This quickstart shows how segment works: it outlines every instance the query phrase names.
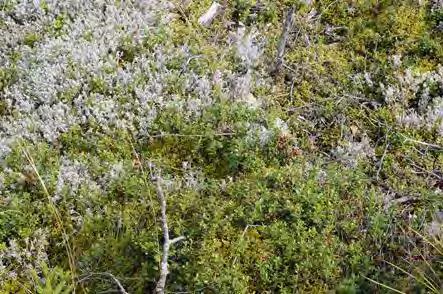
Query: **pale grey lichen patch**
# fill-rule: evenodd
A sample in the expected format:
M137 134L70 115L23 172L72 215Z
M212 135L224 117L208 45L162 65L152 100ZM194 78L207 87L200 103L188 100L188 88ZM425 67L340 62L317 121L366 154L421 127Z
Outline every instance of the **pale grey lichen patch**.
M3 284L5 281L19 277L25 277L31 274L30 270L36 270L38 274L40 272L42 263L47 263L48 259L47 252L49 243L47 239L47 232L41 229L37 229L31 236L24 238L21 243L18 240L14 239L9 240L8 244L0 249L0 284Z
M7 29L0 36L0 50L2 65L11 65L10 47L20 55L14 66L17 77L15 82L3 89L2 97L13 116L4 116L0 117L1 157L5 157L10 152L10 145L17 139L28 139L35 141L42 139L53 142L71 127L79 123L86 124L92 122L100 125L104 130L117 126L126 126L130 129L137 130L134 125L141 126L141 132L146 133L146 126L155 111L145 103L141 104L127 103L123 111L116 90L125 89L144 76L143 89L152 89L159 95L159 87L168 75L164 64L157 65L163 72L158 74L153 72L152 64L159 61L146 56L138 57L126 63L124 69L121 65L122 52L120 47L125 38L129 38L132 46L138 46L149 35L150 31L170 19L168 11L171 7L170 2L161 0L149 1L143 0L131 1L118 4L114 1L100 0L83 2L85 1L45 1L45 10L39 1L22 1L14 6L9 13L2 11L0 17L6 24ZM34 33L38 33L41 39L32 47L22 43L28 29ZM92 92L97 90L90 83L94 79L101 83L107 95ZM50 33L55 21L61 22L58 33ZM158 76L157 80L149 80L148 76ZM127 116L128 112L134 112L134 116ZM158 95L151 98L154 102ZM145 96L150 96L145 90Z
M257 63L262 53L261 44L257 41L258 33L254 30L247 32L245 26L240 26L237 31L237 34L233 36L233 40L235 40L238 57L241 59L245 66L249 68Z
M443 212L441 211L439 211L435 213L435 214L432 221L426 225L426 230L428 234L432 237L437 238L441 238L443 235Z
M357 140L351 139L344 141L341 145L337 146L335 150L332 152L335 157L338 161L351 168L355 168L358 164L360 162L365 159L371 159L375 157L375 151L371 144L370 139L366 136L362 136L361 140Z
M61 160L61 162L54 195L51 199L55 202L60 201L65 195L72 196L78 195L82 195L84 193L78 193L81 189L85 189L91 192L98 192L102 189L91 176L86 166L83 164L75 160L73 161L67 158L63 157Z
M266 145L269 142L273 135L273 131L268 129L263 125L255 123L248 125L248 130L245 138L248 143L252 145L256 144L257 143L262 147Z

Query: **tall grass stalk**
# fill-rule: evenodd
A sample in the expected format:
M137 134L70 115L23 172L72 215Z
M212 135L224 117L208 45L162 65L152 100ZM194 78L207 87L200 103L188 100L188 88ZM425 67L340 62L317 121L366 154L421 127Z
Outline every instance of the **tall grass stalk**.
M25 147L22 147L22 151L38 179L41 186L46 197L48 201L49 209L50 207L51 212L55 218L58 228L61 230L62 234L63 241L67 255L70 269L73 288L73 292L75 293L76 268L76 264L75 259L72 248L70 244L69 238L64 225L59 211L55 204L51 198L50 194L35 164L35 161Z

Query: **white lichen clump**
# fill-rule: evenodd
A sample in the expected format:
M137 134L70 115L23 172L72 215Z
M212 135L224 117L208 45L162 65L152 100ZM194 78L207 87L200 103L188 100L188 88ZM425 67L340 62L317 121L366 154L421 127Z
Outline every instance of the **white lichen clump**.
M404 75L400 75L398 84L395 89L391 85L389 92L387 88L385 94L388 101L396 101L401 102L401 106L397 109L396 119L398 124L407 128L418 129L424 129L428 131L434 131L441 136L443 135L443 97L437 96L443 88L443 67L440 66L436 71L424 73L420 75L413 76L411 72L407 71ZM411 107L411 101L418 101L417 106Z
M31 275L31 270L35 270L39 274L42 263L48 263L47 249L49 244L47 238L47 233L41 229L38 229L29 237L24 238L23 242L19 242L15 239L9 240L8 244L0 250L0 284L7 280L14 279L20 276L23 277Z
M349 167L354 168L358 165L359 162L365 159L371 159L375 157L375 149L371 146L369 138L367 136L363 136L360 141L356 141L352 140L346 141L335 149L333 153L338 161Z
M73 126L81 124L85 126L98 125L105 133L115 127L126 128L136 132L147 133L147 128L156 114L156 109L151 104L164 99L161 86L170 74L159 58L138 57L122 66L123 51L122 47L126 39L130 39L130 46L136 47L151 34L151 30L168 21L171 4L166 1L157 0L153 1L140 0L117 4L115 1L97 0L95 1L23 1L13 6L12 11L0 11L0 18L6 25L0 37L0 65L7 68L13 64L17 76L14 82L3 89L2 98L5 102L9 113L14 115L5 115L0 118L0 158L4 158L11 150L11 146L19 139L55 141ZM130 101L122 102L122 97L132 95L128 89L133 85L143 97ZM22 40L31 33L39 36L32 47ZM18 53L19 59L14 62L12 50ZM157 47L155 55L166 55ZM54 29L54 22L60 22L60 27ZM150 97L150 101L146 101L146 97Z
M53 201L56 202L62 199L63 195L73 196L78 194L81 188L86 189L91 192L96 192L100 191L99 185L92 179L86 166L77 161L72 161L66 158L62 158L62 162L61 163L55 191L55 196L53 197Z

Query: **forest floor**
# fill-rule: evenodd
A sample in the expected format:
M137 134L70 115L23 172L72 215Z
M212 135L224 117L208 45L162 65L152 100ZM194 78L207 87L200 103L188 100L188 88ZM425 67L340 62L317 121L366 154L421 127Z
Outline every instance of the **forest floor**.
M0 0L0 293L100 293L116 291L123 293L324 293L332 291L339 293L440 293L443 286L443 8L442 0L400 1L354 1L226 0L212 6L218 12L212 20L201 24L213 1L120 0Z

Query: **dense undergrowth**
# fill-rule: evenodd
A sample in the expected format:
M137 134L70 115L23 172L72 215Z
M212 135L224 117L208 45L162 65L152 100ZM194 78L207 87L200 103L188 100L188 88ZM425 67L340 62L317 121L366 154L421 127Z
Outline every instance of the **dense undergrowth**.
M198 24L198 19L209 7L212 1L114 0L25 1L1 0L0 11L0 293L98 293L119 289L117 279L128 293L147 293L153 291L159 275L162 240L159 205L152 178L160 176L167 196L170 237L183 236L187 239L171 247L167 290L171 293L298 293L310 292L367 293L390 291L387 287L410 293L440 292L443 281L442 257L443 123L443 3L438 0L271 1L237 0L222 1L226 8L208 28ZM278 44L287 10L296 5L281 72L273 72Z

